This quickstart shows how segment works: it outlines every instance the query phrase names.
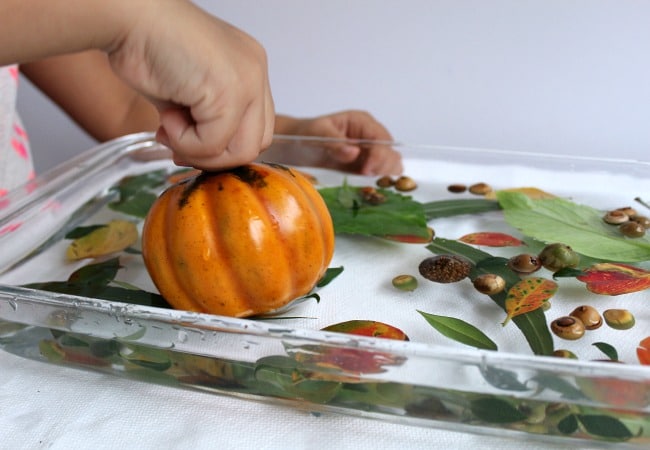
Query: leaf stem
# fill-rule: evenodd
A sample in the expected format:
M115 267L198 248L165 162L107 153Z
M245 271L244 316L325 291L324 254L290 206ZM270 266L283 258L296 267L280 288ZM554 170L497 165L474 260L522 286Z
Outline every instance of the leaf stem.
M484 199L456 199L452 200L441 200L422 203L427 220L431 220L435 218L447 217L466 214L475 214L492 211L496 211L501 209L497 201Z
M639 197L635 197L637 198L633 199L648 209L650 209L650 204L649 204L643 200Z

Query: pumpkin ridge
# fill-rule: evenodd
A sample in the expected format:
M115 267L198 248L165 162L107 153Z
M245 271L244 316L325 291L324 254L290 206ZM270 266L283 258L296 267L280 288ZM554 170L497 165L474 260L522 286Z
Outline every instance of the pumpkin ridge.
M313 183L301 172L297 170L291 173L301 190L306 202L315 218L314 224L317 229L316 233L320 239L322 260L318 263L322 270L316 279L312 288L316 285L325 274L333 256L335 241L333 224L330 213L324 200L318 190L314 188Z
M179 197L176 202L170 200L166 206L166 213L167 217L163 221L163 226L165 230L163 234L163 240L164 244L167 248L166 253L168 259L177 252L169 250L179 247L178 239L183 236L183 232L179 232L178 226L175 227L176 221L173 220L175 212L174 205L176 203L180 204L185 198L186 202L192 194L197 192L198 185L194 185L194 180L188 184L195 186L189 194L187 187L179 192L175 192L173 197ZM187 277L183 277L181 271L177 270L172 270L170 275L173 277L174 284L181 293L176 295L177 300L182 302L186 305L188 310L195 311L202 311L200 304L195 297L192 292L191 286L188 286ZM179 253L185 260L188 256L184 251ZM170 266L178 265L178 261L170 261Z
M317 235L321 238L323 253L323 259L321 263L323 267L322 273L318 278L319 280L325 274L328 265L331 260L335 243L334 238L334 232L331 217L324 200L319 192L314 189L308 189L313 187L311 182L299 172L296 181L300 186L305 197L312 211L320 220L314 222L319 228Z
M272 223L266 206L262 198L274 189L268 185L262 189L259 184L253 186L238 177L229 177L225 191L238 198L238 202L222 204L222 215L230 215L236 224L248 222L249 229L239 231L244 233L241 239L230 232L230 225L219 221L215 235L228 237L224 241L224 261L236 261L231 265L239 269L233 272L234 281L241 286L240 301L250 305L262 301L267 302L281 306L289 293L286 283L280 284L291 269L286 258L278 258L278 251L282 250L285 246ZM264 239L259 244L261 248L253 248L253 246L241 247L250 240L252 222L248 216L256 216L261 228L260 236ZM275 282L268 285L262 281L269 276L273 277ZM270 173L265 177L272 177ZM240 256L247 255L247 259ZM217 216L213 211L212 216ZM241 261L240 265L235 262Z
M170 204L176 203L176 192L170 191L163 199L152 206L143 230L143 236L147 236L143 241L143 254L146 266L149 272L157 273L158 275L153 281L162 296L167 286L178 285L179 281L176 273L174 269L174 263L170 260L168 246L174 241L173 237L172 222L166 219L171 209ZM163 295L166 300L178 307L190 310L194 310L193 305L183 299L169 298ZM155 246L160 246L166 250L156 258L148 258L147 255L156 253ZM162 224L160 227L152 226L151 223L158 224ZM183 303L175 303L179 301Z
M280 242L285 244L296 237L288 236L281 227L282 218L278 216L278 212L273 208L274 202L267 192L259 192L258 196L262 202L264 210L273 223L271 225ZM298 275L298 271L294 270L295 261L288 245L280 245L279 248L283 255L283 260L287 267L288 280L287 281L290 285L290 290L295 291L301 288L301 280ZM264 163L275 169L273 176L281 178L296 178L293 173L288 167L278 164ZM294 197L304 195L301 189L294 188L293 184L289 184L283 187L284 192L280 195L285 195L289 193ZM291 179L288 181L292 182L295 180Z
M219 273L209 273L205 275L213 277L212 282L216 281L215 291L220 287L220 293L212 292L210 300L197 297L194 301L201 305L201 311L208 311L209 307L205 303L214 300L223 304L234 301L240 303L244 302L249 303L245 292L245 288L241 283L232 265L226 264L221 264L214 270ZM210 196L206 189L202 189L197 192L203 199L203 203L207 209L200 214L203 226L199 229L205 229L211 231L201 233L201 240L204 246L203 252L207 246L214 253L213 258L220 260L228 261L230 257L228 250L219 239L214 238L220 231L218 223L218 216L215 211L215 204L218 204L218 196ZM200 290L202 283L206 283L204 279L197 279L198 285L193 286L192 291ZM222 181L213 181L220 183Z

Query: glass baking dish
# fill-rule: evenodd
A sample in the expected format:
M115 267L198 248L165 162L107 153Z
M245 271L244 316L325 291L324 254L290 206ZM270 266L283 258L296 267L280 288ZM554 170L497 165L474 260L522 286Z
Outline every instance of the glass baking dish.
M371 237L338 235L332 267L344 267L340 276L318 291L319 301L307 298L272 317L240 319L26 288L29 283L64 280L89 261L66 262L67 233L79 226L100 223L124 215L108 207L116 198L115 184L142 174L176 172L167 149L154 142L150 134L136 134L101 145L48 172L3 198L0 210L0 345L7 352L45 362L101 371L145 381L263 400L315 410L324 410L421 426L549 441L647 446L650 441L650 368L636 363L636 345L647 336L650 317L647 291L613 297L591 294L574 282L554 298L546 317L563 316L580 304L633 310L637 326L625 331L603 328L589 332L583 340L568 343L553 336L555 348L570 347L581 359L534 355L515 326L501 326L505 313L464 283L436 284L417 276L417 263L432 254L424 244L408 244ZM418 189L407 194L422 202L472 196L447 192L449 184L486 182L496 189L533 186L603 210L629 205L638 197L650 193L650 166L647 162L583 158L480 149L466 149L392 143L404 155L405 173L418 182ZM460 317L476 325L499 343L499 351L474 349L439 334L418 312ZM506 226L499 211L440 218L429 221L437 236L453 239L474 231L514 231ZM409 342L322 331L328 325L356 319L386 322L406 332ZM136 251L120 253L120 284L156 292ZM340 141L316 138L276 136L272 152L313 155ZM373 185L377 179L304 166L300 169L314 176L319 186ZM420 286L411 293L395 289L391 283L392 276L414 272ZM613 345L624 364L612 364L599 350L603 342ZM492 252L515 250L483 248Z

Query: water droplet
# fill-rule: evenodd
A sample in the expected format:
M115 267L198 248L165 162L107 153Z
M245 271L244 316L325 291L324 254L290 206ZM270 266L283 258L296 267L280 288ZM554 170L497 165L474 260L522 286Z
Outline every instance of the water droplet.
M187 332L183 331L184 330L179 330L177 340L182 343L186 342L188 340L188 336Z

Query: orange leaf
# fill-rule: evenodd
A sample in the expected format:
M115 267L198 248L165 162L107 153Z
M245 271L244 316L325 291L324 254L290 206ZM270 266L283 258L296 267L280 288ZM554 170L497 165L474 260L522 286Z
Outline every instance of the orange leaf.
M618 263L599 263L593 265L576 278L581 281L585 282L588 290L594 293L613 296L635 292L650 288L650 272L646 270L630 265Z
M639 361L642 365L650 365L650 335L642 340L637 348L637 354Z
M543 303L552 297L558 289L558 285L553 281L544 278L536 277L521 280L509 289L505 302L505 307L507 316L502 325L506 325L509 320L514 317L537 309L543 305Z
M409 340L406 334L401 330L388 324L376 321L366 320L351 320L349 321L339 323L323 328L324 331L329 331L338 332L362 336L367 336L379 338L384 338L408 341Z
M508 234L497 232L478 232L467 234L458 239L458 240L467 244L478 245L493 247L519 246L524 245L522 241Z

